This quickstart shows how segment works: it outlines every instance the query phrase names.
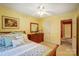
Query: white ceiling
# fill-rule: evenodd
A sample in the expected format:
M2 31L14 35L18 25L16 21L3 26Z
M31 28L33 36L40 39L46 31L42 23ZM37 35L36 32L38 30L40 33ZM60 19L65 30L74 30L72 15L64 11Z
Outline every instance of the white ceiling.
M40 17L44 17L53 15L65 13L75 10L77 10L77 9L79 5L78 3L41 3L43 4L39 3L5 3L7 4L3 3L5 4L0 4L1 5L3 5L13 9L19 12L30 15L35 17L39 17L41 16L37 13L39 10L38 6L39 7L41 5L43 5L44 6L46 11L48 14L45 14Z

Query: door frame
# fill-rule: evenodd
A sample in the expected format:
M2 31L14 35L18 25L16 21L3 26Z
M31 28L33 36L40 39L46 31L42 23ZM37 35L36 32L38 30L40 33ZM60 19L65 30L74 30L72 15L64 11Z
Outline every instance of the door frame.
M66 20L61 20L61 39L62 39L64 34L63 33L63 24L71 24L71 37L67 39L72 39L72 19L68 19Z
M76 27L77 25L76 29L77 27L76 32L76 36L77 34L76 41L76 55L79 56L78 53L79 55L78 51L79 53L78 46L78 34L79 36L78 31L79 33L78 28L79 24L78 26L79 19L78 21L79 17L77 17L77 21L76 19L77 23Z

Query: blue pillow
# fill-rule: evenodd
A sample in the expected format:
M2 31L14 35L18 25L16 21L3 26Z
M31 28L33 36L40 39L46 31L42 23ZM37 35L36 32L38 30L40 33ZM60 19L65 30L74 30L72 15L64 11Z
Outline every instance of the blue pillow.
M2 45L2 39L0 37L0 45Z
M4 37L5 48L6 47L12 46L12 38L10 37Z
M0 37L0 46L4 46L5 45L4 40L4 38L2 37Z

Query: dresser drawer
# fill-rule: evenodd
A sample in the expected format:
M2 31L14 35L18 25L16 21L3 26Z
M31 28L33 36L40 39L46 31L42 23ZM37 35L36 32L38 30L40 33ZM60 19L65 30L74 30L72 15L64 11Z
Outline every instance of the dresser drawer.
M44 34L43 33L40 33L36 34L28 34L29 41L30 40L31 40L35 42L39 43L43 41Z

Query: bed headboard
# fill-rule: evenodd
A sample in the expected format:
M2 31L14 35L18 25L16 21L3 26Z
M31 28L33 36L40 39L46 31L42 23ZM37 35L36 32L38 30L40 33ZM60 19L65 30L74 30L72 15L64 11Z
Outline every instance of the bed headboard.
M26 32L24 31L7 31L5 32L0 32L0 33L5 34L16 32L21 32L26 34Z

